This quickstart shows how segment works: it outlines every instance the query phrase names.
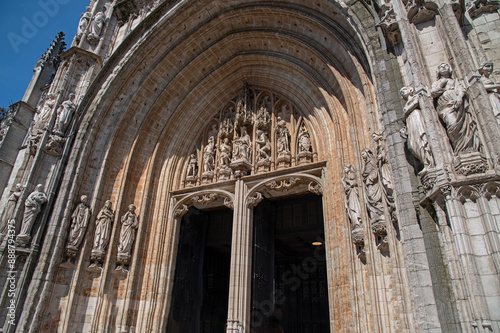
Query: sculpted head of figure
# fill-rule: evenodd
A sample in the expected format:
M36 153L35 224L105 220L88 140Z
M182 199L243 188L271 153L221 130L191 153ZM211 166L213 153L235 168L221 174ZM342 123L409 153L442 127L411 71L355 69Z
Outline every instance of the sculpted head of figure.
M136 206L132 204L131 203L128 207L129 211L133 213L134 211L135 213L136 207Z
M437 79L439 79L442 77L451 77L452 75L452 70L450 65L446 63L442 63L438 66L437 71Z
M376 131L372 133L372 138L375 142L379 143L378 142L384 139L382 132L383 131Z
M36 187L36 191L41 192L43 192L44 188L42 184L38 184Z
M112 202L110 200L106 200L105 204L104 205L106 208L111 209L112 205Z
M414 94L414 88L410 86L406 86L400 89L400 95L403 99L407 100L409 96L415 95Z
M481 63L479 70L478 70L480 74L485 76L488 77L490 76L493 71L494 66L492 61L485 61Z
M372 158L373 154L370 149L366 148L365 148L361 151L361 155L363 159L363 160L365 163L369 161Z
M345 174L347 175L352 172L354 172L354 167L350 164L346 164L348 165L345 165L343 169Z
M75 98L75 94L74 93L70 93L69 96L69 98L72 102Z
M22 189L22 185L19 183L17 184L16 185L16 191L20 191Z
M82 195L80 198L81 202L84 204L86 204L88 200L88 197L86 195Z

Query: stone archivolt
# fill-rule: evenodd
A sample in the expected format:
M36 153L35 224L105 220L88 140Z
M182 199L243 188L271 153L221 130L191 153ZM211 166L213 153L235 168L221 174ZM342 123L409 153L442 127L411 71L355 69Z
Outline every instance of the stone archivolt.
M306 121L300 116L298 111L289 101L271 92L250 88L245 84L238 97L229 102L209 123L197 145L198 149L193 150L187 160L184 172L184 186L188 187L237 178L245 175L262 173L317 161L317 153L314 136L310 131Z

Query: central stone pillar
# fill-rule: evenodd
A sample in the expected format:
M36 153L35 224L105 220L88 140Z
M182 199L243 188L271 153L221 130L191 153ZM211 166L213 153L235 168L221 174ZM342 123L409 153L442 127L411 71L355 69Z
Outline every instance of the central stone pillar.
M237 180L235 188L235 201L233 219L232 242L231 251L230 278L228 312L227 327L226 332L250 332L251 281L252 237L253 206L249 207L245 202L245 198L248 191L246 186L242 180Z

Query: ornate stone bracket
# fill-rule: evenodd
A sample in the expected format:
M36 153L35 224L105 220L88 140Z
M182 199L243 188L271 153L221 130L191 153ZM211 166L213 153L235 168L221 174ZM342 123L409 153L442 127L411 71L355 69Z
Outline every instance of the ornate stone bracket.
M460 175L467 176L472 174L485 173L488 169L486 158L482 156L479 152L468 153L460 154L455 157L454 166L455 171Z
M499 9L500 7L500 2L496 1L482 0L472 0L467 10L472 19L474 19L484 13L493 12Z
M257 206L264 198L260 192L256 192L253 196L249 196L247 199L246 204L248 208L253 208Z
M214 202L219 199L223 198L223 202L224 206L230 209L234 210L234 204L232 199L229 195L222 193L201 193L199 194L195 194L184 199L175 205L173 215L174 213L174 217L180 219L184 214L188 212L190 206L196 205L201 206L205 206L210 204Z
M321 195L323 194L323 190L322 185L316 182L310 182L308 186L308 190L313 193L317 195Z

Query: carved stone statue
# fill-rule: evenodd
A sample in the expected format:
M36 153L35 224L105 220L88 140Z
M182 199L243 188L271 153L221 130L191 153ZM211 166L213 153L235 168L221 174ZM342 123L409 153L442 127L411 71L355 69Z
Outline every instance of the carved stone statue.
M195 154L191 154L190 156L186 174L187 178L196 178L197 176L198 166L198 162L197 158Z
M257 158L257 162L264 161L269 161L270 159L270 151L271 149L270 142L265 132L261 130L257 130L256 133L256 139L255 139L257 155L256 160Z
M229 138L226 138L221 142L219 150L220 151L219 158L219 166L221 167L225 167L229 168L229 167L231 160L231 155L232 149L230 143Z
M135 240L136 235L136 231L139 225L139 217L135 214L136 206L132 204L128 208L128 212L122 216L121 220L122 226L120 233L118 248L117 261L121 264L129 264L131 255L131 250Z
M362 171L362 175L365 191L365 198L372 225L381 222L385 222L384 205L384 191L376 159L371 150L366 148L361 151L361 155L365 164Z
M105 8L104 7L103 12L99 12L93 17L91 22L90 25L89 33L87 37L87 41L92 45L96 45L99 42L101 33L103 28L106 17L104 13L105 12Z
M47 201L47 197L43 191L43 185L38 184L35 189L27 198L25 202L25 207L24 214L21 227L21 231L17 237L16 242L21 246L26 246L30 240L30 236L33 225L37 216L41 210L41 206Z
M385 196L386 202L388 206L391 217L393 223L395 223L397 220L395 212L396 208L394 202L393 192L392 177L388 161L386 150L386 144L384 136L382 131L379 131L372 133L372 138L376 144L376 158L378 163L378 167Z
M278 155L290 154L289 133L288 129L286 126L286 122L279 117L277 119L276 133L277 131L277 147Z
M208 172L212 172L214 171L215 163L215 148L214 137L212 136L208 139L208 143L206 147L205 145L203 158L204 162L203 171L204 173Z
M76 105L74 104L75 94L71 93L68 100L64 101L57 110L57 117L54 126L53 133L60 136L64 136L65 131L71 120L74 112L76 109Z
M359 198L359 192L358 185L354 168L352 165L345 165L343 171L344 169L344 174L341 180L343 185L346 197L346 207L351 224L353 230L361 227L362 221L361 214L361 206Z
M478 152L480 148L480 143L477 131L477 127L472 117L464 108L464 103L466 91L460 82L452 78L452 71L449 64L443 63L438 67L437 74L438 80L432 84L431 95L435 99L436 109L440 118L445 124L447 133L455 154L456 155L463 152Z
M493 71L493 62L489 61L484 61L478 71L482 75L481 80L483 84L489 95L492 107L493 113L496 118L498 123L500 124L500 85L493 81L490 77Z
M299 132L298 140L299 148L299 153L304 152L311 152L312 147L310 138L310 134L306 130L305 126L301 126Z
M414 93L414 89L411 87L403 87L400 91L400 96L407 101L403 110L406 121L406 126L402 134L407 140L407 145L410 152L423 164L425 168L433 167L435 164L427 138L427 135L424 126L423 117L420 109L419 96Z
M70 227L69 235L66 247L66 252L68 256L73 257L77 255L80 245L85 235L89 219L90 219L91 211L89 207L87 206L88 198L86 195L82 195L80 199L81 201L76 207L71 217L72 221Z
M249 134L248 134L245 126L241 127L241 133L240 137L234 140L234 146L233 161L238 160L250 161L251 159L251 139Z
M112 205L111 201L107 200L104 205L104 206L98 214L96 219L93 245L92 249L91 254L92 259L99 261L103 260L109 240L111 231L111 227L114 220L114 213L112 209L111 210Z
M38 131L36 130L41 130L45 129L48 123L50 118L51 112L53 110L56 100L56 95L53 93L49 93L46 97L42 108L40 112L36 114L35 113L34 122L32 133L33 133L33 130Z
M77 44L80 42L81 38L86 30L88 26L91 19L91 14L90 12L86 12L81 15L81 16L78 27L77 32L75 36L74 43Z
M11 190L11 193L8 198L8 201L4 208L0 224L0 235L6 234L8 230L8 223L14 216L16 206L21 194L22 189L21 184L17 184L15 188Z

